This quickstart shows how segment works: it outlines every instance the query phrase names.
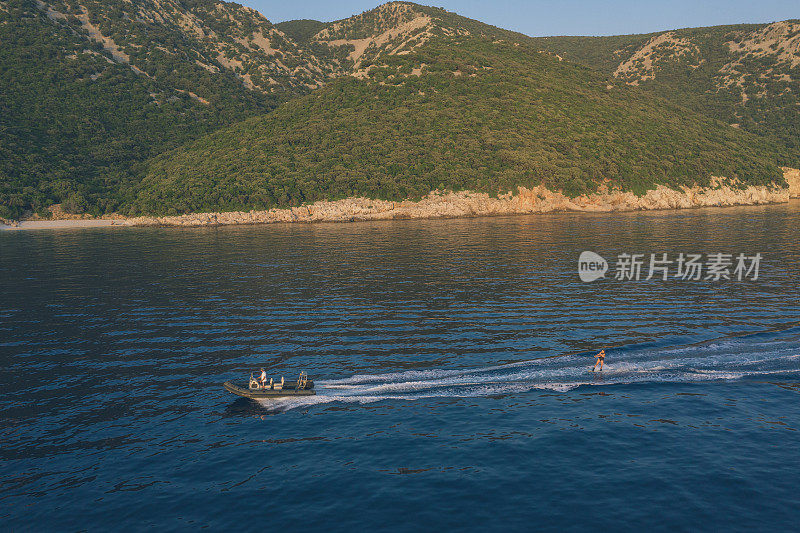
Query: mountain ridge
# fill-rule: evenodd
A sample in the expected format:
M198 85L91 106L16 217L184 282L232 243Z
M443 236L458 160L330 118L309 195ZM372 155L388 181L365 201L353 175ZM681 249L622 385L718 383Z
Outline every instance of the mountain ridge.
M0 145L0 216L17 216L26 210L46 214L50 204L62 204L67 211L99 214L133 206L143 179L170 151L244 120L271 112L312 94L329 95L325 87L361 83L398 92L394 99L383 103L389 116L414 94L398 88L415 86L420 94L456 90L449 78L466 80L465 88L492 69L492 55L459 57L468 41L525 50L532 64L542 52L563 61L589 65L608 79L592 78L623 102L629 93L652 93L658 100L646 100L658 108L666 101L761 136L755 143L777 156L769 174L777 176L777 164L795 166L795 157L779 147L794 150L798 119L794 114L781 122L779 110L796 102L796 66L767 72L768 79L753 81L750 69L766 59L743 53L741 65L731 65L731 83L713 98L698 90L678 97L680 83L697 79L708 89L712 76L706 71L722 57L716 34L736 28L756 32L769 25L742 25L706 30L705 42L687 30L675 30L660 42L649 41L665 33L601 38L532 38L435 8L408 2L390 2L340 21L289 21L273 24L259 12L236 4L211 0L144 0L134 3L117 0L4 0L0 2L0 41L10 44L0 54ZM489 130L472 133L481 136L515 117L510 107L503 118L486 109ZM774 55L745 31L739 42L745 47L761 47L764 56ZM392 160L371 179L391 181ZM587 77L575 68L561 81L568 85ZM793 43L796 35L785 32L772 40ZM329 157L346 157L347 145L342 144ZM220 193L215 185L205 192L211 203ZM665 111L685 118L686 111ZM438 55L426 52L434 42ZM790 63L798 52L789 47ZM427 193L414 187L413 195ZM497 90L486 87L489 97ZM766 86L766 97L758 94Z
M769 23L690 28L645 34L608 37L554 37L533 39L542 48L608 73L615 82L640 86L661 96L759 135L776 137L796 153L800 153L800 19L791 19Z

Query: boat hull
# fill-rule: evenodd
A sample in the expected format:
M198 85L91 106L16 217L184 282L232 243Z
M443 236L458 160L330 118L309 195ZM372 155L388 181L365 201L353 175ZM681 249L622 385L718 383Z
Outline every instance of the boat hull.
M296 382L285 382L283 389L277 390L265 389L259 389L255 390L237 385L230 381L223 383L223 387L229 392L245 398L258 399L268 399L294 397L308 396L312 396L316 394L314 387L313 381L308 381L307 386L302 389L296 389Z

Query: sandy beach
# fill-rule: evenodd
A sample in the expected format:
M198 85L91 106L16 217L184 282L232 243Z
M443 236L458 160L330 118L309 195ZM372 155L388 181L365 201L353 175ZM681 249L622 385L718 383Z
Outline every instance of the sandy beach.
M31 230L50 230L73 229L81 229L101 227L125 227L125 225L121 220L99 219L84 219L80 220L49 220L21 221L13 225L4 224L0 224L0 231Z

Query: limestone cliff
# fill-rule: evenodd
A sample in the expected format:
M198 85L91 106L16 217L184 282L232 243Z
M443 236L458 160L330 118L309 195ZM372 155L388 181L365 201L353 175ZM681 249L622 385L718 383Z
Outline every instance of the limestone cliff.
M790 198L800 198L800 169L794 169L786 167L782 167L784 173L784 177L788 184L788 192Z

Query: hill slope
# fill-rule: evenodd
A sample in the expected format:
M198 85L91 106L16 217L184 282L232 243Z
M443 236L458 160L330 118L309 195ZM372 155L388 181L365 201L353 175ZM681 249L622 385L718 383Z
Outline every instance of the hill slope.
M292 21L275 25L252 9L216 0L0 0L0 217L12 217L62 202L66 211L99 213L117 210L160 212L286 205L358 193L388 198L419 195L439 186L492 191L541 181L577 194L605 181L638 190L656 183L703 182L713 172L761 182L776 177L775 162L787 162L778 144L797 146L794 26L764 33L763 40L778 34L778 60L754 32L766 30L764 25L706 29L707 37L628 36L589 41L580 38L537 40L430 7L396 1L338 22ZM687 107L779 141L762 141L686 111ZM739 54L731 67L724 44L729 37L754 54ZM538 52L543 49L593 65L598 72ZM718 87L714 73L722 71L731 82ZM233 128L209 139L202 136L234 124ZM675 53L663 53L664 42L677 47ZM688 81L706 89L681 90ZM260 116L281 105L275 118ZM239 134L250 146L229 138ZM649 91L678 104L670 106ZM740 148L752 144L752 155Z
M136 163L217 128L269 110L290 96L307 93L340 69L335 50L319 43L313 53L300 48L255 11L235 4L205 0L144 0L133 3L119 0L69 2L65 1L1 0L0 9L0 216L15 216L25 210L42 210L50 204L64 202L69 211L106 211L116 208L118 193L127 180L136 180ZM349 51L343 48L339 55L344 58Z
M538 51L528 39L503 40L491 35L457 32L444 27L410 51L354 60L359 76L341 79L307 96L286 103L272 113L224 129L151 161L144 179L128 202L132 212L159 214L299 205L305 202L359 195L397 200L444 188L504 193L518 186L542 184L577 195L604 185L642 192L658 183L674 186L710 183L711 175L733 178L752 185L783 181L778 165L783 156L777 145L659 99L635 87L609 88L606 75ZM331 35L358 41L360 33Z
M272 110L278 103L318 88L331 79L362 72L368 63L383 55L406 52L440 29L439 18L450 16L442 11L398 2L343 21L328 23L301 21L281 24L294 39L253 9L217 0L81 0L0 0L0 185L0 217L14 217L25 211L44 212L49 205L62 202L67 211L99 213L117 209L121 192L140 179L139 162L228 124Z
M652 34L611 37L554 37L533 39L539 47L606 72L622 84L636 85L673 101L757 134L776 137L800 155L800 21L791 20L767 24L748 24L677 30Z

